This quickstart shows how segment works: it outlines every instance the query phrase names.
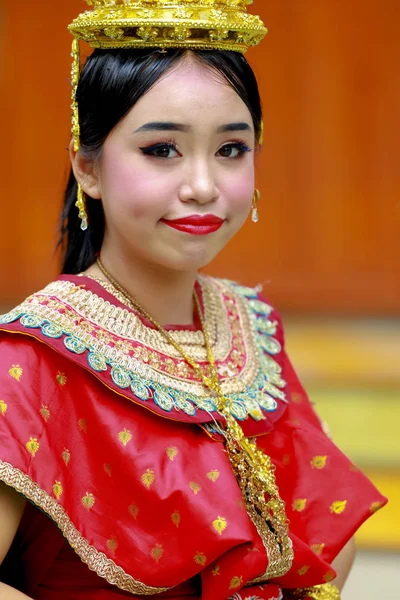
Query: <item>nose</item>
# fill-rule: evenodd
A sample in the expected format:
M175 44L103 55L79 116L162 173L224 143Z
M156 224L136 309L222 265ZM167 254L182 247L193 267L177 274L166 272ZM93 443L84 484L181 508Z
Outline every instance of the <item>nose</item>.
M195 202L203 205L214 201L218 198L219 193L211 166L204 160L196 160L188 167L188 171L180 190L180 199L184 202Z

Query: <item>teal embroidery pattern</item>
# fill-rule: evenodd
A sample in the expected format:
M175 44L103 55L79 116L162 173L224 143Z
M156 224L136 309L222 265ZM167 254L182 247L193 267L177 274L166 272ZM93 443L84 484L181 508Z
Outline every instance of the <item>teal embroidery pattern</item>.
M154 378L150 366L132 362L129 356L120 356L114 346L108 346L105 351L99 340L90 335L91 325L82 329L70 327L64 309L56 319L48 319L45 308L38 303L31 303L29 299L19 307L0 317L0 325L6 325L18 321L22 327L28 330L39 330L43 336L55 340L61 340L68 351L77 355L86 355L88 366L95 373L108 374L115 386L130 393L139 400L145 403L153 402L165 412L180 411L192 417L200 410L211 414L218 412L212 397L202 395L198 393L199 383L185 380L185 385L174 384L180 378L154 372ZM228 281L216 280L222 288L222 294L226 290L240 305L250 326L249 336L254 347L253 360L255 364L254 375L241 391L226 394L232 402L231 411L236 420L242 421L249 417L258 420L264 418L262 414L277 411L279 401L286 402L284 389L286 384L281 375L282 369L276 359L282 351L281 345L274 336L277 332L278 324L269 318L273 310L268 304L259 300L257 291ZM230 377L229 367L222 366L227 372L223 374L222 379ZM53 294L47 303L56 302Z

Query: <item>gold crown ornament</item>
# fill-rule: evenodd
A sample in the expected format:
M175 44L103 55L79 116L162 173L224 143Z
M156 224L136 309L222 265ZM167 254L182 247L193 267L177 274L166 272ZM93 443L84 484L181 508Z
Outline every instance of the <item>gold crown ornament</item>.
M87 4L94 7L78 16L68 28L75 38L85 40L92 48L175 48L219 50L231 50L243 53L251 46L257 45L264 37L267 31L260 17L247 13L246 8L254 0L86 0Z
M251 47L259 44L268 32L260 17L246 12L248 7L254 0L85 0L91 8L77 17L68 28L74 38L72 49L73 64L72 71L72 131L75 152L79 150L80 144L79 112L76 95L80 74L80 39L86 42L93 48L111 49L122 48L153 48L161 50L171 48L236 51L243 54ZM81 198L78 207L82 216L83 211Z

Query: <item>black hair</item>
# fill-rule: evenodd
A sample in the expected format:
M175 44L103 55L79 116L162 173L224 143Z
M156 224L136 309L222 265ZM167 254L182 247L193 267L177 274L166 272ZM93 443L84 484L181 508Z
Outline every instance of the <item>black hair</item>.
M81 139L81 151L87 156L97 158L106 139L115 126L123 119L135 104L169 69L183 58L187 51L179 49L168 50L164 53L150 49L139 50L120 49L116 50L96 50L88 58L82 71L77 92L77 97L79 108ZM61 232L59 244L63 250L62 273L69 274L76 274L86 269L94 262L103 242L105 226L104 212L100 201L86 197L89 222L87 231L81 231L78 210L75 206L77 195L77 182L71 169L61 217ZM233 87L250 111L253 121L257 140L261 132L262 114L260 97L256 78L246 59L240 53L225 51L213 51L197 50L190 52L198 61L216 71Z

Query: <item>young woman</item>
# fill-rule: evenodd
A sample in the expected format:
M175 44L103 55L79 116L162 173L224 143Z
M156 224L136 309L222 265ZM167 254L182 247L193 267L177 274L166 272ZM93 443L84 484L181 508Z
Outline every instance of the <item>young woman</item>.
M352 537L362 522L386 501L326 436L287 358L280 316L257 291L229 282L199 275L199 269L210 262L251 215L257 222L254 159L262 134L261 104L254 75L241 53L265 31L255 17L246 20L245 1L117 2L103 0L74 23L73 32L99 48L88 58L73 96L74 139L71 145L72 171L65 198L62 235L65 246L63 276L0 319L0 598L103 599L150 596L212 600L240 599L339 598L353 558ZM231 24L224 30L214 28L223 19ZM77 85L76 61L72 80Z

